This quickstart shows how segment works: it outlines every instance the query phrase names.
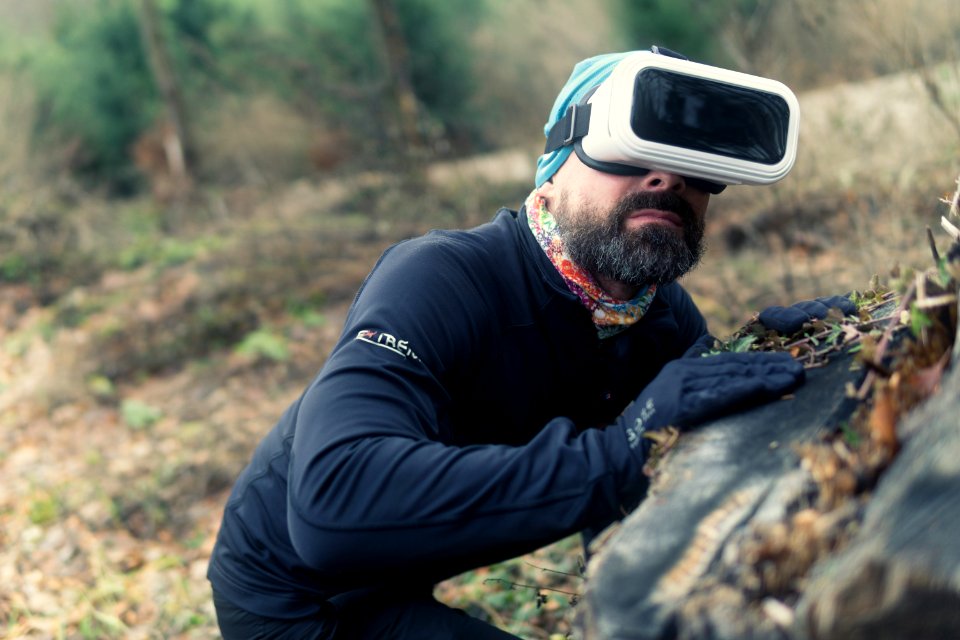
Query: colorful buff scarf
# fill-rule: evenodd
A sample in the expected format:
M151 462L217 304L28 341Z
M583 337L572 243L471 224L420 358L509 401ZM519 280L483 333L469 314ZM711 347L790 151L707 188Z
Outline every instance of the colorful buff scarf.
M610 337L628 328L642 317L648 308L656 292L656 285L650 285L631 300L624 301L614 298L606 293L589 273L574 263L567 253L553 216L548 210L544 199L535 189L527 199L526 204L528 223L534 235L550 260L563 278L567 286L591 312L593 321L601 339Z

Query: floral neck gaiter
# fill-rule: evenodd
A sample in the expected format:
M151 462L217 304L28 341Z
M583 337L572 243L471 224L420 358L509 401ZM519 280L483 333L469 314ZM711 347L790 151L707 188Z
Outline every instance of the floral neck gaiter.
M589 273L574 263L567 253L553 216L547 208L545 200L535 189L526 200L526 210L529 225L535 237L549 259L561 275L570 291L574 293L590 312L601 339L610 337L628 328L642 317L647 310L656 292L656 285L649 285L631 300L619 300L606 293Z

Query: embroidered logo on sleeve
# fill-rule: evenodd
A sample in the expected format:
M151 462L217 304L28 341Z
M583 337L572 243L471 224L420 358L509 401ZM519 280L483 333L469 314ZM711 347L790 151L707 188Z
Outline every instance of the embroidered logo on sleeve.
M394 336L388 333L371 330L360 330L354 339L381 347L391 351L405 358L410 358L414 360L419 360L419 358L411 348L406 340L398 339Z
M649 398L641 410L633 426L626 427L626 432L630 449L634 449L641 443L643 434L646 430L646 425L656 412L656 409L652 398Z

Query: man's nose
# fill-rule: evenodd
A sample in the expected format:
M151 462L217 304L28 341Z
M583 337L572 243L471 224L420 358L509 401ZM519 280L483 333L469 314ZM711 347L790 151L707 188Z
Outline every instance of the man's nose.
M683 191L686 185L683 177L679 175L657 170L653 170L642 176L642 185L646 190L665 191L674 191L679 192Z

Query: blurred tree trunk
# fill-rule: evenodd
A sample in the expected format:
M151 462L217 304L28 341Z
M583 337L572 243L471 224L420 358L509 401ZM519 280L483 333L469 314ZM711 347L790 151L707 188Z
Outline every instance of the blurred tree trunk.
M147 53L154 79L161 96L170 126L164 127L163 146L171 176L178 191L184 192L188 191L192 182L191 170L196 159L189 126L189 120L179 81L174 71L169 52L163 37L160 17L155 0L141 0L141 27L143 43Z
M425 149L425 145L420 126L420 111L419 102L412 86L409 49L406 39L402 32L394 0L368 0L379 28L388 70L388 82L400 136L400 142L403 154L408 159L421 157Z

